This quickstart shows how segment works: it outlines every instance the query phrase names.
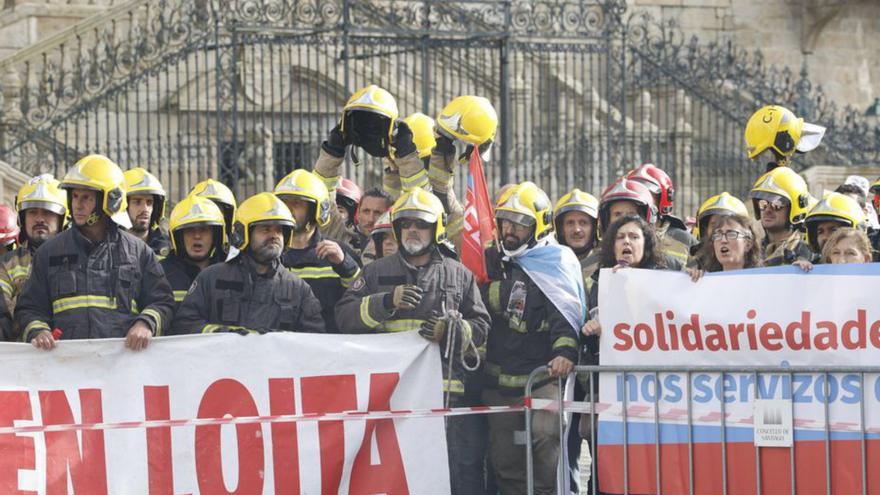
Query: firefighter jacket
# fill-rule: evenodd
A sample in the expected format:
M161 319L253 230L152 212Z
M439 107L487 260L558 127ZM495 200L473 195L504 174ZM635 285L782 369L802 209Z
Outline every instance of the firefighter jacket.
M508 395L523 395L528 376L536 368L547 365L554 357L563 356L576 364L578 360L578 337L580 330L572 327L566 319L520 266L514 261L503 261L497 248L491 247L485 250L489 280L482 288L483 298L487 302L492 321L492 327L489 335L487 359L485 371L485 386L498 389L500 393Z
M276 331L323 333L324 329L320 304L307 284L301 279L284 268L279 259L273 262L266 274L257 273L257 264L248 253L241 253L233 259L207 267L199 273L179 307L172 326L173 334L207 333L232 331L242 333L264 333Z
M30 276L25 284L17 303L14 319L22 330L23 341L29 341L41 330L61 329L63 340L125 337L135 320L143 320L157 336L166 331L172 317L173 299L171 289L155 256L145 243L110 222L105 240L94 244L75 227L65 230L43 244L34 255Z
M170 238L158 227L149 231L146 242L160 260L167 256L171 250Z
M687 263L690 256L691 250L698 242L686 229L686 225L679 219L675 217L667 215L662 218L661 222L657 225L656 230L657 236L660 241L660 248L666 256L674 258L683 266Z
M13 322L11 313L7 307L5 298L0 298L0 332L2 332L2 338L6 341L13 341L17 339L13 333Z
M193 282L201 270L197 265L178 255L172 251L168 256L160 261L162 267L172 290L175 303L174 308L175 314ZM225 253L219 252L214 255L211 259L211 264L222 263L225 258Z
M355 281L336 307L337 323L342 333L379 333L418 330L423 322L434 313L443 314L445 310L456 310L461 313L464 321L463 333L468 334L479 352L483 354L489 326L489 318L472 273L460 263L440 254L439 250L433 250L429 263L421 267L416 267L407 262L400 253L380 258L364 267L361 277ZM452 357L451 375L449 372L449 361L443 357L444 390L460 397L465 391L465 382L471 375L465 371L460 358L460 351L456 349ZM391 294L396 286L409 284L421 287L424 291L419 305L414 310L395 310L391 305ZM445 349L450 331L440 344L441 349Z
M26 281L29 275L34 251L29 242L26 242L14 250L3 254L0 258L0 285L7 308L10 312L14 312L17 300Z
M301 249L289 248L282 254L281 261L286 268L308 284L321 305L326 333L339 333L335 319L334 310L337 303L351 284L360 274L360 260L352 248L343 243L339 244L344 254L343 263L334 266L329 260L319 258L316 253L316 245L325 239L319 232L315 231L311 238L307 247Z
M762 245L764 265L768 267L790 264L799 259L803 259L808 261L812 259L813 254L808 244L803 240L803 236L801 232L794 230L789 237L782 241L773 243L769 241L768 237L764 238Z

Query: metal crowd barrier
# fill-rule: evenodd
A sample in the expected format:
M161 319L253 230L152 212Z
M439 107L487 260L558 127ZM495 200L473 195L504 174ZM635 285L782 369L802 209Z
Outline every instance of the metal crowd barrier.
M655 387L660 383L660 375L666 373L686 375L687 431L688 474L687 495L696 495L694 481L693 401L692 376L696 373L716 373L721 375L723 388L727 374L750 374L754 380L752 403L759 398L758 377L764 375L788 376L789 384L794 384L795 375L811 374L823 376L822 395L824 434L824 445L825 495L832 495L832 482L831 425L829 419L829 376L836 374L857 375L860 393L858 403L859 411L860 491L861 495L868 495L868 465L865 393L865 375L880 375L880 366L737 366L575 366L569 378L586 375L587 395L586 400L579 402L563 400L565 390L562 377L555 378L559 386L556 400L537 399L531 395L537 383L550 384L546 367L539 367L531 372L524 391L527 465L527 495L534 495L534 457L532 439L532 413L538 410L553 411L558 414L560 439L559 460L557 467L557 494L568 495L568 461L564 419L566 414L575 413L590 414L590 453L593 457L591 464L590 486L592 495L599 494L597 483L597 416L598 392L592 392L599 373L623 374L623 400L616 403L621 405L623 428L623 495L629 495L628 428L628 401L630 382L627 378L630 374L641 373L653 374ZM655 388L653 404L654 449L657 495L662 495L661 471L660 394ZM727 423L725 400L720 400L720 435L722 495L728 495ZM761 449L766 447L755 446L755 494L762 495ZM796 473L795 442L789 446L791 494L796 495L798 486ZM795 405L791 400L792 436L795 428ZM880 459L874 459L873 470L880 472ZM876 493L876 487L872 486L871 494ZM587 493L582 486L580 494ZM779 490L767 490L778 494Z

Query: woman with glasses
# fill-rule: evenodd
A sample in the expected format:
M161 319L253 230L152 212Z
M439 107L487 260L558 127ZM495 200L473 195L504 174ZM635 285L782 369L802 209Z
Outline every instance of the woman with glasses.
M699 280L706 271L711 272L737 270L762 266L760 243L759 237L751 222L747 217L740 215L726 215L719 218L714 230L707 235L708 242L704 243L700 254L704 269L694 268L688 268L688 272L694 281Z

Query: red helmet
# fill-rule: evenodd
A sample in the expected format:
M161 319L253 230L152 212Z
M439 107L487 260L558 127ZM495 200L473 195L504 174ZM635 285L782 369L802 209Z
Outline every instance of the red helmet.
M675 192L672 180L666 172L652 164L646 163L631 171L626 177L628 179L638 181L647 187L653 195L657 195L660 197L658 208L661 215L667 215L672 212Z
M650 190L640 182L623 177L619 179L605 190L602 195L599 206L599 216L602 230L607 228L609 224L609 208L611 204L617 201L630 201L636 204L639 211L642 216L649 224L653 224L656 220L657 214L657 209L654 203Z
M0 205L0 247L4 247L8 250L12 249L17 241L20 231L17 215L14 209L6 205Z
M336 187L336 201L337 205L345 208L348 213L348 219L346 223L350 225L356 224L357 210L362 197L362 190L355 182L347 178L341 177Z

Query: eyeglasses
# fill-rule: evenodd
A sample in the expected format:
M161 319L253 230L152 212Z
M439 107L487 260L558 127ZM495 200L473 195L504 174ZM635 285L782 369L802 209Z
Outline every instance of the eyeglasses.
M729 241L734 241L740 238L747 239L751 239L752 237L751 233L736 230L732 230L724 231L716 230L711 236L711 241L716 242L725 239Z
M407 218L398 220L398 223L401 229L406 229L414 227L421 230L427 230L431 228L432 224L420 219L405 219Z
M758 208L761 212L771 207L774 211L780 211L789 205L781 200L768 201L763 199L758 201Z

